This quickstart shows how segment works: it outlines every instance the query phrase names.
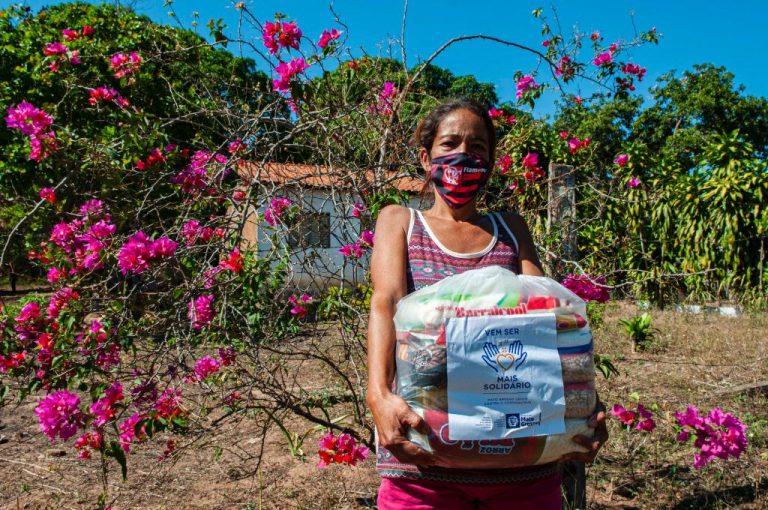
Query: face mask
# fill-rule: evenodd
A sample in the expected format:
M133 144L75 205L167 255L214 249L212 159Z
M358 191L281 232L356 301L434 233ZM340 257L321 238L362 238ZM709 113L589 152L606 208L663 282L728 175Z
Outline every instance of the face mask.
M438 193L451 208L460 208L472 201L489 178L490 170L488 162L475 155L464 153L455 153L431 159L431 178Z

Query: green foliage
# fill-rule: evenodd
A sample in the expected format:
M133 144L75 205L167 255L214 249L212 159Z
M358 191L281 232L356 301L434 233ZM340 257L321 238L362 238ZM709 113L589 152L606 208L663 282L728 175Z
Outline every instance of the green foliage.
M655 334L651 326L651 315L646 312L641 315L632 318L618 321L624 328L633 343L633 347L637 351L645 350L653 339Z
M597 354L594 354L594 361L596 370L600 372L604 377L605 379L609 379L611 375L620 375L620 373L613 363L610 357Z

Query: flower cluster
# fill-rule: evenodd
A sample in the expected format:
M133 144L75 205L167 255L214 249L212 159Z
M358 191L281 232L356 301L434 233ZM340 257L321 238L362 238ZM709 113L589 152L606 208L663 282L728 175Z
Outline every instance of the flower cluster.
M357 218L361 217L362 214L367 211L367 209L364 203L360 202L355 202L352 207L351 216Z
M302 318L307 314L307 310L305 305L311 304L314 300L312 296L304 292L301 296L297 297L293 295L288 298L289 302L292 306L289 312L297 318Z
M85 417L79 408L80 399L77 395L65 390L61 390L49 394L39 401L34 411L38 418L41 431L53 442L57 436L64 440L74 436L79 428L83 427Z
M49 156L56 148L56 136L54 131L50 129L53 123L53 117L42 110L37 108L26 100L20 103L7 109L8 114L5 119L7 127L11 129L17 129L24 135L29 137L30 150L29 159L35 161L39 161Z
M203 227L200 222L194 219L190 219L182 226L181 233L186 240L186 246L193 246L199 241L207 243L214 237L223 238L225 233L223 228L214 228L209 226Z
M43 187L39 192L39 198L50 203L56 203L57 200L54 189L50 187Z
M342 33L336 29L329 30L331 31L325 30L323 31L317 44L318 47L325 49L331 42L336 40L340 37Z
M104 265L102 261L105 253L111 245L113 236L116 231L116 227L112 222L110 214L105 211L103 203L95 198L87 201L80 207L77 218L68 222L60 222L53 227L49 240L52 245L43 243L41 253L30 252L29 259L36 259L45 264L51 264L47 275L50 283L55 284L63 278L101 269ZM53 258L56 262L52 263Z
M74 41L79 39L82 37L88 37L93 36L94 30L91 26L85 25L80 31L67 28L62 30L62 35L65 41L68 42Z
M591 142L591 138L585 138L581 140L575 136L568 141L568 145L570 153L573 154L589 146Z
M638 81L642 81L646 73L647 69L643 68L638 65L629 63L622 66L620 70L628 76L624 77L616 77L615 81L620 88L623 89L633 91L635 90L634 81L634 76Z
M129 101L120 95L117 90L105 86L101 86L96 88L90 89L88 103L93 106L97 106L102 103L113 103L123 109L129 107Z
M610 414L618 418L621 423L629 429L634 426L634 429L650 433L655 429L656 425L653 419L653 414L641 404L638 404L635 411L630 410L616 403L610 413Z
M262 38L264 46L268 49L270 54L276 54L280 48L290 48L298 50L302 33L295 22L266 22L262 31Z
M118 410L114 405L123 400L123 386L116 380L112 385L105 390L105 396L99 399L90 406L90 412L94 417L93 426L100 428L113 419Z
M292 201L285 197L277 197L272 199L269 206L264 213L264 218L267 224L272 226L276 226L280 219L280 218L284 211L292 205Z
M172 153L176 150L177 146L173 144L168 144L163 149L157 148L152 149L146 158L142 160L138 160L135 164L136 170L143 171L151 168L155 166L166 162L167 154Z
M500 156L496 163L496 165L499 169L501 175L508 173L512 166L513 160L509 154L505 154Z
M503 110L492 107L487 111L492 120L505 123L511 126L515 124L516 120L515 116L511 114L507 115Z
M274 90L282 92L290 92L290 82L296 75L302 72L309 67L304 58L296 58L287 63L282 61L275 69L278 77L273 79L273 86Z
M516 85L516 99L520 100L527 91L537 89L539 86L531 75L525 75L517 80Z
M621 168L623 168L628 163L630 158L628 154L619 154L614 160L613 162Z
M72 65L80 65L81 61L79 57L79 50L69 50L66 45L60 42L54 42L46 45L42 53L47 57L54 57L48 64L48 69L54 73L58 73L61 63L68 63Z
M318 453L320 460L318 464L318 468L325 468L331 464L341 464L354 466L366 459L369 453L369 449L364 446L357 446L355 438L347 433L342 433L337 437L329 430L320 440Z
M235 273L242 271L244 260L238 248L234 248L227 256L221 259L218 266L209 268L203 272L203 287L206 289L212 289L216 280L216 276L223 271L228 270Z
M223 179L230 171L225 165L230 161L227 157L219 153L212 154L204 150L198 150L192 156L190 162L182 171L170 178L171 182L181 187L181 192L196 197L202 194L211 196L217 194L216 188L211 184L212 176L219 180Z
M142 231L138 231L127 239L126 243L121 247L118 256L118 264L123 275L126 275L129 271L138 274L147 270L152 261L173 256L178 244L166 236L161 237L153 241Z
M362 232L360 237L356 243L342 246L338 251L346 257L351 257L358 258L362 257L366 249L373 247L374 243L374 233L368 229Z
M714 408L705 416L701 416L695 406L689 405L683 413L677 411L674 415L678 424L683 429L677 436L678 442L687 442L691 436L695 437L694 446L699 449L699 453L694 454L694 468L700 469L715 458L726 459L730 457L737 458L746 450L748 443L746 432L747 427L738 419L729 413L725 413L719 408Z
M188 304L188 317L192 324L193 329L198 330L202 329L212 321L214 316L214 309L213 305L214 299L214 294L208 294L199 296L191 300Z
M98 320L94 320L89 328L77 336L76 340L80 348L80 353L88 359L92 359L94 365L105 371L120 364L120 345L114 337L115 331L111 331Z
M614 54L618 48L618 44L614 43L609 46L609 50L598 54L593 60L593 65L600 67L604 67L608 66L613 63L613 58Z
M562 76L563 80L566 82L570 81L575 75L576 71L576 67L569 56L566 55L561 57L555 69L555 74L558 76Z
M529 152L522 158L521 163L524 168L524 176L527 181L532 184L538 179L544 176L544 171L539 164L539 154L534 152Z
M639 178L635 176L633 176L627 181L627 186L631 188L636 188L640 186L641 182Z
M383 85L381 90L378 95L377 103L368 107L366 110L367 113L374 113L382 115L391 115L393 112L393 98L397 95L398 90L394 83L387 80Z
M119 79L139 72L142 58L135 50L127 54L120 52L113 55L110 59L110 66L113 71L114 77Z
M610 288L606 286L606 280L603 276L593 278L585 274L580 275L576 275L569 273L562 282L562 285L586 301L594 301L600 303L607 302L610 298Z

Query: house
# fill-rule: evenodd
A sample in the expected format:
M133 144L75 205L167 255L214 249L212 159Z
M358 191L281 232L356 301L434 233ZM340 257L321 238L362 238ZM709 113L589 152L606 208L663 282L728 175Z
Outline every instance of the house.
M289 247L292 284L299 288L321 289L331 285L350 284L354 286L364 281L368 265L367 253L360 257L346 257L339 251L343 246L355 244L364 230L373 228L368 215L353 217L354 203L367 202L362 197L366 190L371 189L375 176L372 170L354 170L307 164L240 162L238 173L246 188L252 188L249 210L233 208L230 213L242 232L241 247L258 246L258 252L266 254L275 249ZM423 200L421 192L423 180L386 171L378 178L387 186L405 193L410 207L421 207ZM289 222L276 221L272 226L264 218L272 200L279 197L289 198L296 214ZM282 214L277 207L277 215L291 215L291 210Z

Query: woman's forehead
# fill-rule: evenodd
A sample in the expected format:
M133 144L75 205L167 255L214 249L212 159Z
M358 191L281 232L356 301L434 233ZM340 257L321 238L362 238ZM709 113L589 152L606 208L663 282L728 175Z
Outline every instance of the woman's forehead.
M437 136L468 135L471 137L486 140L488 139L488 134L483 120L475 114L467 110L461 109L450 113L443 118L438 127Z

